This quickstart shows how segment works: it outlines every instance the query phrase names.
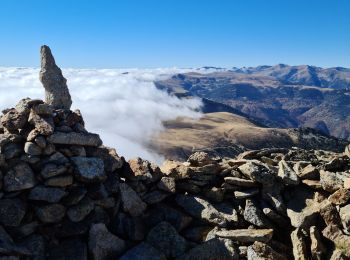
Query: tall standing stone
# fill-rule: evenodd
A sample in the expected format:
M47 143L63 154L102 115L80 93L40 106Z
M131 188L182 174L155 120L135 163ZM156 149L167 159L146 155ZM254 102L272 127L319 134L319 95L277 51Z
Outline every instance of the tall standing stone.
M41 68L39 78L43 85L45 89L45 101L56 109L64 109L69 110L71 106L72 102L71 98L66 82L67 80L63 77L61 69L56 65L55 60L53 56L49 47L43 44L40 51L41 57Z

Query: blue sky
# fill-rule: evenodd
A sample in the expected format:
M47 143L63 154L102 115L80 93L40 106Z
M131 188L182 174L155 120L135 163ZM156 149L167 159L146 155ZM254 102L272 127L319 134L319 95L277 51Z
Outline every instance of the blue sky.
M350 67L350 1L346 0L192 0L110 0L0 0L0 66L39 66L38 52L40 45L46 44L51 47L60 66L81 68L174 67L221 66L225 67L285 63L294 65L305 64L329 67L336 66Z

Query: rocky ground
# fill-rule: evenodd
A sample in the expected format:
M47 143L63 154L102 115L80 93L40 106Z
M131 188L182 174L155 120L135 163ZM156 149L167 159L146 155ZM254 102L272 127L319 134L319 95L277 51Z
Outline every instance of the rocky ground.
M13 108L4 111L1 117L0 140L1 197L0 202L0 255L9 257L1 259L203 259L308 259L348 259L350 253L350 146L343 154L318 150L286 149L267 149L245 152L234 158L213 158L203 152L192 153L187 162L166 161L161 168L140 158L127 161L117 155L114 149L104 147L98 135L90 133L84 128L84 121L79 111L56 109L40 100L23 99Z

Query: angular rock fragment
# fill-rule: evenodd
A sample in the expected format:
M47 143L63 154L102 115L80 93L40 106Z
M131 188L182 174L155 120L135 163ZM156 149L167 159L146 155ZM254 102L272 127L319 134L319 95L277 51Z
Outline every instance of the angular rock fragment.
M169 223L179 232L185 228L191 223L192 219L192 217L191 217L179 210L169 206L161 203L156 205L148 212L148 215L146 219L146 223L151 226L155 226L158 223L165 221Z
M341 220L342 223L344 228L349 232L350 232L350 204L349 204L345 206L340 208L339 213Z
M131 217L127 214L122 212L119 212L116 218L112 220L111 231L115 234L126 239L126 238L135 241L140 241L144 240L146 233L146 228L145 224L148 222L143 219L144 218L138 217ZM160 222L156 220L155 225L159 223Z
M24 148L24 152L30 155L34 156L41 155L42 151L40 147L37 145L31 142L26 142Z
M306 185L315 190L320 190L322 187L321 182L318 180L311 180L306 179L302 180L302 183Z
M160 181L158 182L157 187L162 190L172 193L175 193L176 191L176 186L175 179L171 177L162 177Z
M323 243L322 244L321 236L316 226L311 226L310 229L311 250L311 254L313 259L322 260L324 256L327 252L327 250Z
M25 99L21 99L16 105L15 108L19 113L28 115L30 112L30 110L33 106L45 103L41 100L37 99L23 98Z
M147 204L143 202L136 192L129 186L125 183L121 183L120 185L120 189L121 197L123 203L123 207L124 211L128 212L131 216L139 216L146 210L147 206Z
M287 214L291 221L292 226L297 227L295 228L302 227L309 227L312 225L314 225L318 214L323 206L328 202L324 201L320 203L316 200L314 193L302 187L298 187L290 193L291 198L288 202L287 207Z
M172 161L166 160L163 164L161 168L161 171L170 177L174 177L177 180L182 179L186 179L190 177L190 175L193 171L190 167L186 167L186 166L179 162Z
M350 144L346 146L345 150L344 154L345 152L345 156L346 154L349 158L350 156Z
M263 164L257 161L248 161L248 162L242 165L238 168L242 174L254 181L260 183L264 185L272 185L275 179L275 175Z
M90 157L92 158L84 157L72 157L71 159L74 164L75 164L76 168L75 167L76 177L77 179L83 182L91 183L94 182L99 182L104 181L107 177L104 171L104 165L102 160L98 158L96 158Z
M142 200L148 204L154 204L159 203L169 196L169 194L158 190L156 190L149 192L142 196Z
M66 210L64 206L60 204L48 204L50 205L40 206L42 207L37 207L35 211L37 216L41 222L46 223L57 223L61 221L64 217L66 212Z
M291 239L293 247L293 251L294 259L309 259L308 253L306 245L305 237L303 234L301 229L299 228L298 228L292 232L291 235Z
M279 169L278 172L278 177L281 178L283 183L287 185L298 185L299 183L299 179L297 175L294 171L287 163L285 160L281 160L278 165Z
M328 225L340 225L341 222L340 217L336 208L333 204L329 203L327 203L323 205L322 206L320 209L320 214L327 226Z
M91 226L89 233L89 250L94 259L98 259L105 260L114 258L115 260L124 250L126 245L124 241L116 236L109 232L105 225L101 223L99 223Z
M244 219L248 222L258 227L264 228L273 226L272 225L270 221L269 221L263 213L261 209L260 209L255 201L248 199L247 198L244 213Z
M330 240L331 241L335 244L336 248L340 249L343 253L349 257L350 257L350 236L343 234L343 233L339 228L339 227L332 225L328 225L322 232L323 236Z
M201 198L193 196L189 196L178 194L175 199L177 204L183 208L188 214L195 218L204 220L205 221L221 226L225 226L227 224L227 220L224 215L220 212L211 204L205 200Z
M35 186L36 182L33 171L32 170L28 164L24 162L20 162L20 163L16 165L9 171L7 173L4 177L4 189L9 192L23 190L31 188Z
M109 173L113 172L118 169L122 168L124 161L117 153L115 149L103 146L97 147L93 147L90 146L86 147L86 152L89 157L96 157L102 159L104 163L105 171Z
M54 133L54 123L52 118L43 117L37 114L32 110L31 111L29 115L28 122L34 126L36 131L31 133L32 137L31 138L27 137L28 141L33 141L30 139L33 139L38 135L40 134L46 136L50 135Z
M127 179L134 180L134 181L139 180L137 181L155 182L159 180L162 176L162 174L160 170L157 166L146 160L140 159L142 158L136 158L128 161L129 169L127 167L124 169L124 173Z
M94 203L87 197L83 199L78 203L78 204L71 207L67 210L67 215L69 219L73 222L79 222L83 220L87 216L94 210Z
M271 186L267 186L263 187L262 191L262 195L263 199L271 205L279 213L283 215L286 215L286 206L283 198L281 194L282 191L284 187L279 183L275 183L275 184Z
M350 190L342 188L341 188L335 192L331 195L329 196L328 200L334 204L337 205L342 205L346 203L350 200Z
M27 123L28 115L19 112L15 109L10 109L7 113L2 116L0 122L4 127L10 131L14 131L20 129L22 129L25 125Z
M26 208L23 202L19 199L1 199L0 202L0 223L4 225L5 226L15 227L20 225L24 216L25 216L26 212Z
M329 192L334 192L339 189L343 187L343 179L339 176L341 175L333 172L320 170L320 176L321 184L323 189Z
M212 164L214 161L210 156L208 153L204 152L195 152L189 156L188 161L191 165L191 166L198 167L204 166L210 164Z
M346 256L342 251L343 250L335 249L332 254L330 260L349 260L349 257Z
M288 259L284 256L280 254L275 251L269 246L268 245L257 241L252 245L247 248L247 259L250 260L264 260L268 259L279 260L286 260Z
M318 179L319 177L319 172L317 168L311 164L309 164L301 170L298 175L301 179Z
M186 240L178 234L175 228L167 222L161 222L151 230L147 236L146 241L155 248L164 253L167 258L175 258L180 256L185 253L188 247L188 244Z
M3 155L4 155L6 160L8 160L12 159L21 155L23 151L23 147L20 146L22 145L15 143L10 143L5 146L4 147L2 150Z

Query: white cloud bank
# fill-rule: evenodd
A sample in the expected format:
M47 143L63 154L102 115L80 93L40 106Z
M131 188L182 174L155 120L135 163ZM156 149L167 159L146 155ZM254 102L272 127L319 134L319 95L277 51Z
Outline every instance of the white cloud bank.
M201 107L202 102L198 99L181 100L162 91L157 89L153 83L156 80L167 78L176 73L189 71L176 69L108 69L104 70L90 69L64 69L63 73L66 78L73 100L73 109L79 108L83 114L87 129L92 132L99 133L105 144L117 149L118 153L130 159L138 156L160 163L162 157L147 149L146 145L152 135L162 130L162 121L174 119L179 116L200 117L200 113L195 111ZM0 109L12 107L22 98L27 97L44 99L44 90L38 79L39 70L32 68L0 68Z

